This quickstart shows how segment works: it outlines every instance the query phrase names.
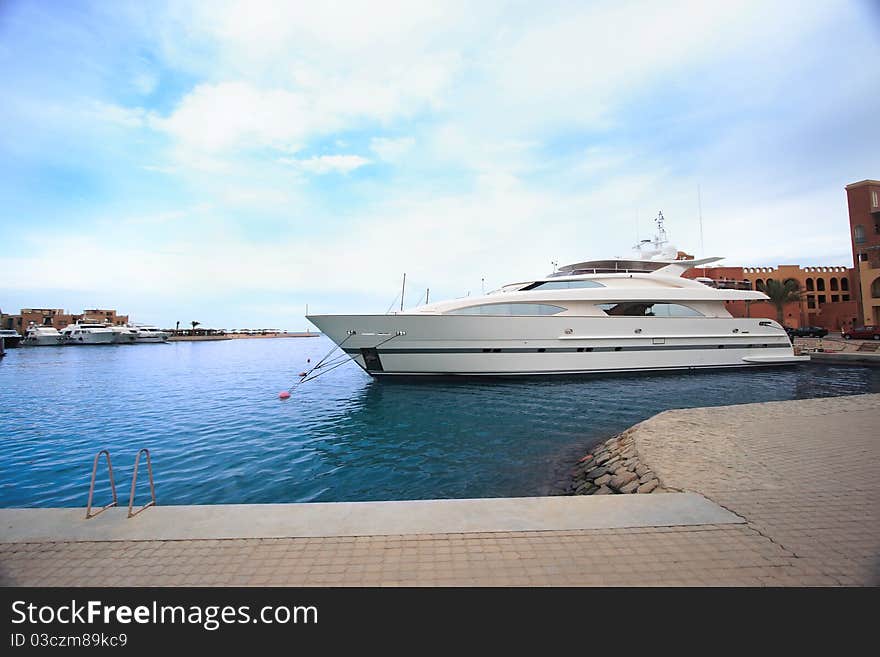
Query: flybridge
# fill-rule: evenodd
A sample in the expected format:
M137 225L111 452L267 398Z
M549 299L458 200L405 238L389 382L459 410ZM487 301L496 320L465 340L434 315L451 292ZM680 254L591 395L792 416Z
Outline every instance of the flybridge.
M625 273L656 273L660 275L679 276L688 269L722 260L720 256L695 260L625 260L617 259L589 261L563 266L546 278L566 277L590 274Z

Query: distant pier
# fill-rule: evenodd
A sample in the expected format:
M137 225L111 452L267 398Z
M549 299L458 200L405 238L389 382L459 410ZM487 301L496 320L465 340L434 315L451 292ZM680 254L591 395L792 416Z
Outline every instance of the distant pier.
M318 332L283 332L285 333L257 334L224 333L187 335L183 334L179 335L172 335L168 340L169 342L192 341L210 341L240 339L256 339L279 338L301 338L318 337L322 334Z

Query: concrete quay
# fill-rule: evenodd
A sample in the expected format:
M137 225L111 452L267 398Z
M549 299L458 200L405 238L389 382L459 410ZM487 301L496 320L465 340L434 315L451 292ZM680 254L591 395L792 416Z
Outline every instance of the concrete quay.
M830 335L823 338L795 338L795 347L805 354L810 355L811 361L824 363L858 365L880 366L880 341L872 340L847 340L835 335Z
M85 522L82 509L0 509L0 583L7 585L72 586L209 585L386 586L723 585L727 586L880 585L880 431L880 394L859 396L670 411L658 415L630 429L639 458L660 478L662 494L476 500L151 508L129 520L119 508Z

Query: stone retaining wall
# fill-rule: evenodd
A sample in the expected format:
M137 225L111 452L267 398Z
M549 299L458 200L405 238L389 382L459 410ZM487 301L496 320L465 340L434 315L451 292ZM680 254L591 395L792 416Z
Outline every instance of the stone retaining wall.
M634 434L640 425L635 425L622 433L601 443L578 461L572 473L571 483L565 493L569 495L645 494L665 491L657 474L645 463L641 461L634 440Z

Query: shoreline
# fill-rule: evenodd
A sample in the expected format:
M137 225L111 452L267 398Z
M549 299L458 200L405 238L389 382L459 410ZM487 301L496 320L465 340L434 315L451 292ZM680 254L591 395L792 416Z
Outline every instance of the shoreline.
M293 332L291 333L285 333L261 335L253 335L231 334L222 335L190 336L172 336L168 338L168 342L185 342L230 340L237 339L264 339L287 338L300 338L319 337L321 334L317 332Z
M657 427L668 422L680 423L686 431L697 429L699 425L689 418L699 415L704 422L709 423L712 412L723 414L739 410L758 415L773 415L783 432L786 418L797 416L800 408L807 417L813 413L815 408L845 406L864 400L869 408L873 404L880 404L880 393L863 394L793 400L667 410L646 419L607 439L601 440L571 467L567 484L557 495L615 495L678 492L697 489L692 487L671 485L664 480L663 472L651 456L651 452L668 453L668 445L657 444L670 439L658 434ZM677 471L682 464L689 462L689 455L684 450L680 457L672 458L667 467ZM710 466L732 471L734 466L714 457ZM728 432L727 441L735 441L738 427L721 427ZM717 438L718 434L712 431L709 435Z

